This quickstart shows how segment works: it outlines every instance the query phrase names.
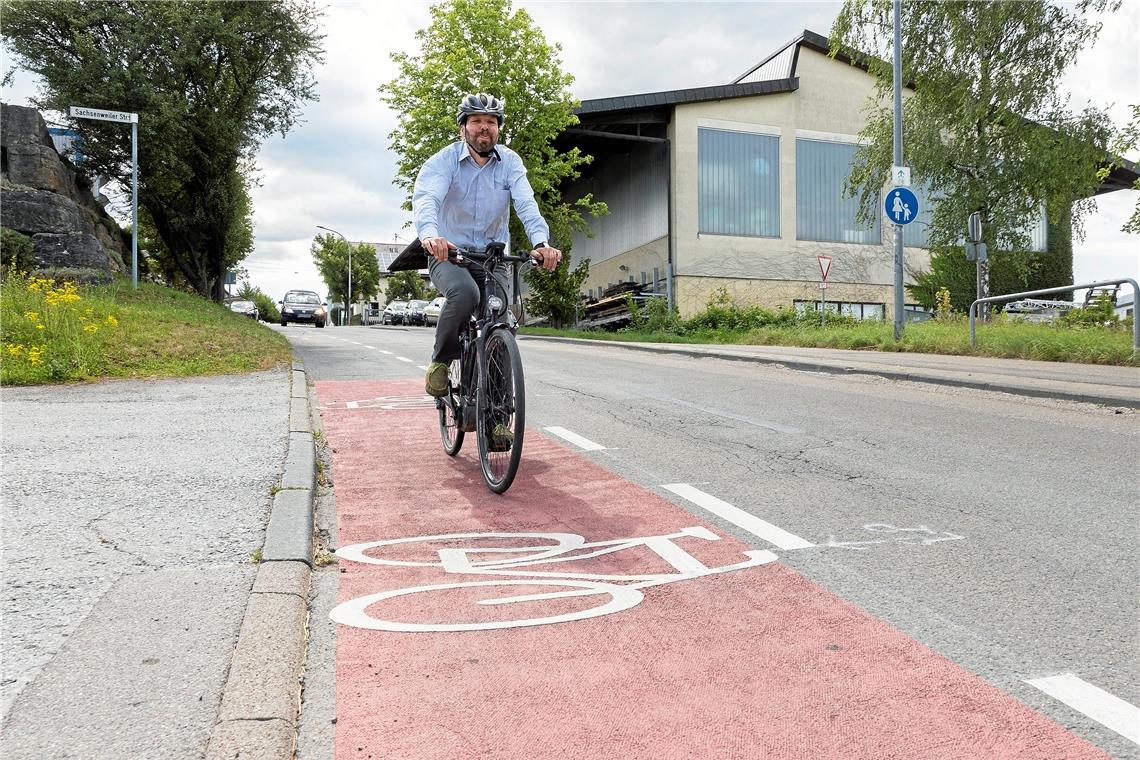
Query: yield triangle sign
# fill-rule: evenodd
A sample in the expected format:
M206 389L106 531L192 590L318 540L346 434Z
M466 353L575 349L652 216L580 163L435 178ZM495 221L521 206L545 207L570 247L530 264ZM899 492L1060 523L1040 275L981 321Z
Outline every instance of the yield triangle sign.
M832 259L828 256L821 255L817 257L822 278L825 282L827 279Z

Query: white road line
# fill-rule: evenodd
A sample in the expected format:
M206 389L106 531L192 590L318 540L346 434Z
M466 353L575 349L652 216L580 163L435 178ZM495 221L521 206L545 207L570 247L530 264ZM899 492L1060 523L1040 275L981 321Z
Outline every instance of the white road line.
M396 357L398 360L409 363L413 363L413 360L403 357Z
M422 365L418 365L418 368L422 370L426 371L428 370L428 366Z
M359 408L359 403L356 401L347 401L346 404L346 409L355 409Z
M358 343L360 342L352 341L347 341L355 345L359 346L363 344Z
M1027 680L1027 683L1119 734L1134 743L1140 745L1140 709L1121 699L1085 681L1073 674L1065 674L1056 676Z
M589 451L604 450L606 447L591 441L562 427L554 426L543 428L547 431L575 445L584 450Z
M383 354L388 355L392 355L392 352L387 350L377 349L378 350Z
M677 483L663 485L662 487L709 511L727 521L782 549L793 549L812 548L812 544L739 508L727 503L688 484Z

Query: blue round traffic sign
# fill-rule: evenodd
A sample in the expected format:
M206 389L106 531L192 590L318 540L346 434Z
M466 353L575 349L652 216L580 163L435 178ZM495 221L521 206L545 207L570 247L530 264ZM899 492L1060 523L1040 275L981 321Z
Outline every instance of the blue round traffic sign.
M917 216L919 209L919 203L917 197L908 187L894 187L888 191L884 206L887 217L893 224L905 225L913 221Z

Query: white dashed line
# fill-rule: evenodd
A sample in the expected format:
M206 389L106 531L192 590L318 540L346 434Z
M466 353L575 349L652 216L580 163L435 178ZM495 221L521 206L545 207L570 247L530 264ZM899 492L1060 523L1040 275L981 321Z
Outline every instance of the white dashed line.
M423 365L418 365L418 368L422 370L427 371L428 369L428 367Z
M377 349L378 350L383 354L388 355L392 355L392 352L387 350Z
M413 363L413 360L403 357L401 357L397 356L396 358L401 361L409 363Z
M665 484L662 487L703 508L731 523L782 549L794 549L811 548L812 544L796 536L749 513L685 483Z
M1040 690L1136 744L1140 745L1140 709L1108 692L1085 681L1073 674L1065 674L1057 676L1029 680L1025 682Z
M604 450L606 447L591 441L564 428L556 426L543 428L547 431L573 444L586 451Z
M359 402L355 401L347 401L346 404L346 409L355 409L359 408Z

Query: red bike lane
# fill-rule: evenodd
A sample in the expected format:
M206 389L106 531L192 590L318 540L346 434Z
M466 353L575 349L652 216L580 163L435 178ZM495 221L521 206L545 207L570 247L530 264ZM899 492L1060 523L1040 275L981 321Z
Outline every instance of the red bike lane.
M317 398L332 459L340 546L336 657L336 758L875 758L1106 758L1100 750L972 674L748 545L717 530L672 503L528 428L520 473L505 496L490 494L482 482L472 433L457 458L448 458L440 448L436 413L417 380L317 382ZM538 594L538 599L486 605L478 601ZM598 582L641 589L599 594ZM407 541L458 534L464 538ZM540 625L557 615L573 619Z

